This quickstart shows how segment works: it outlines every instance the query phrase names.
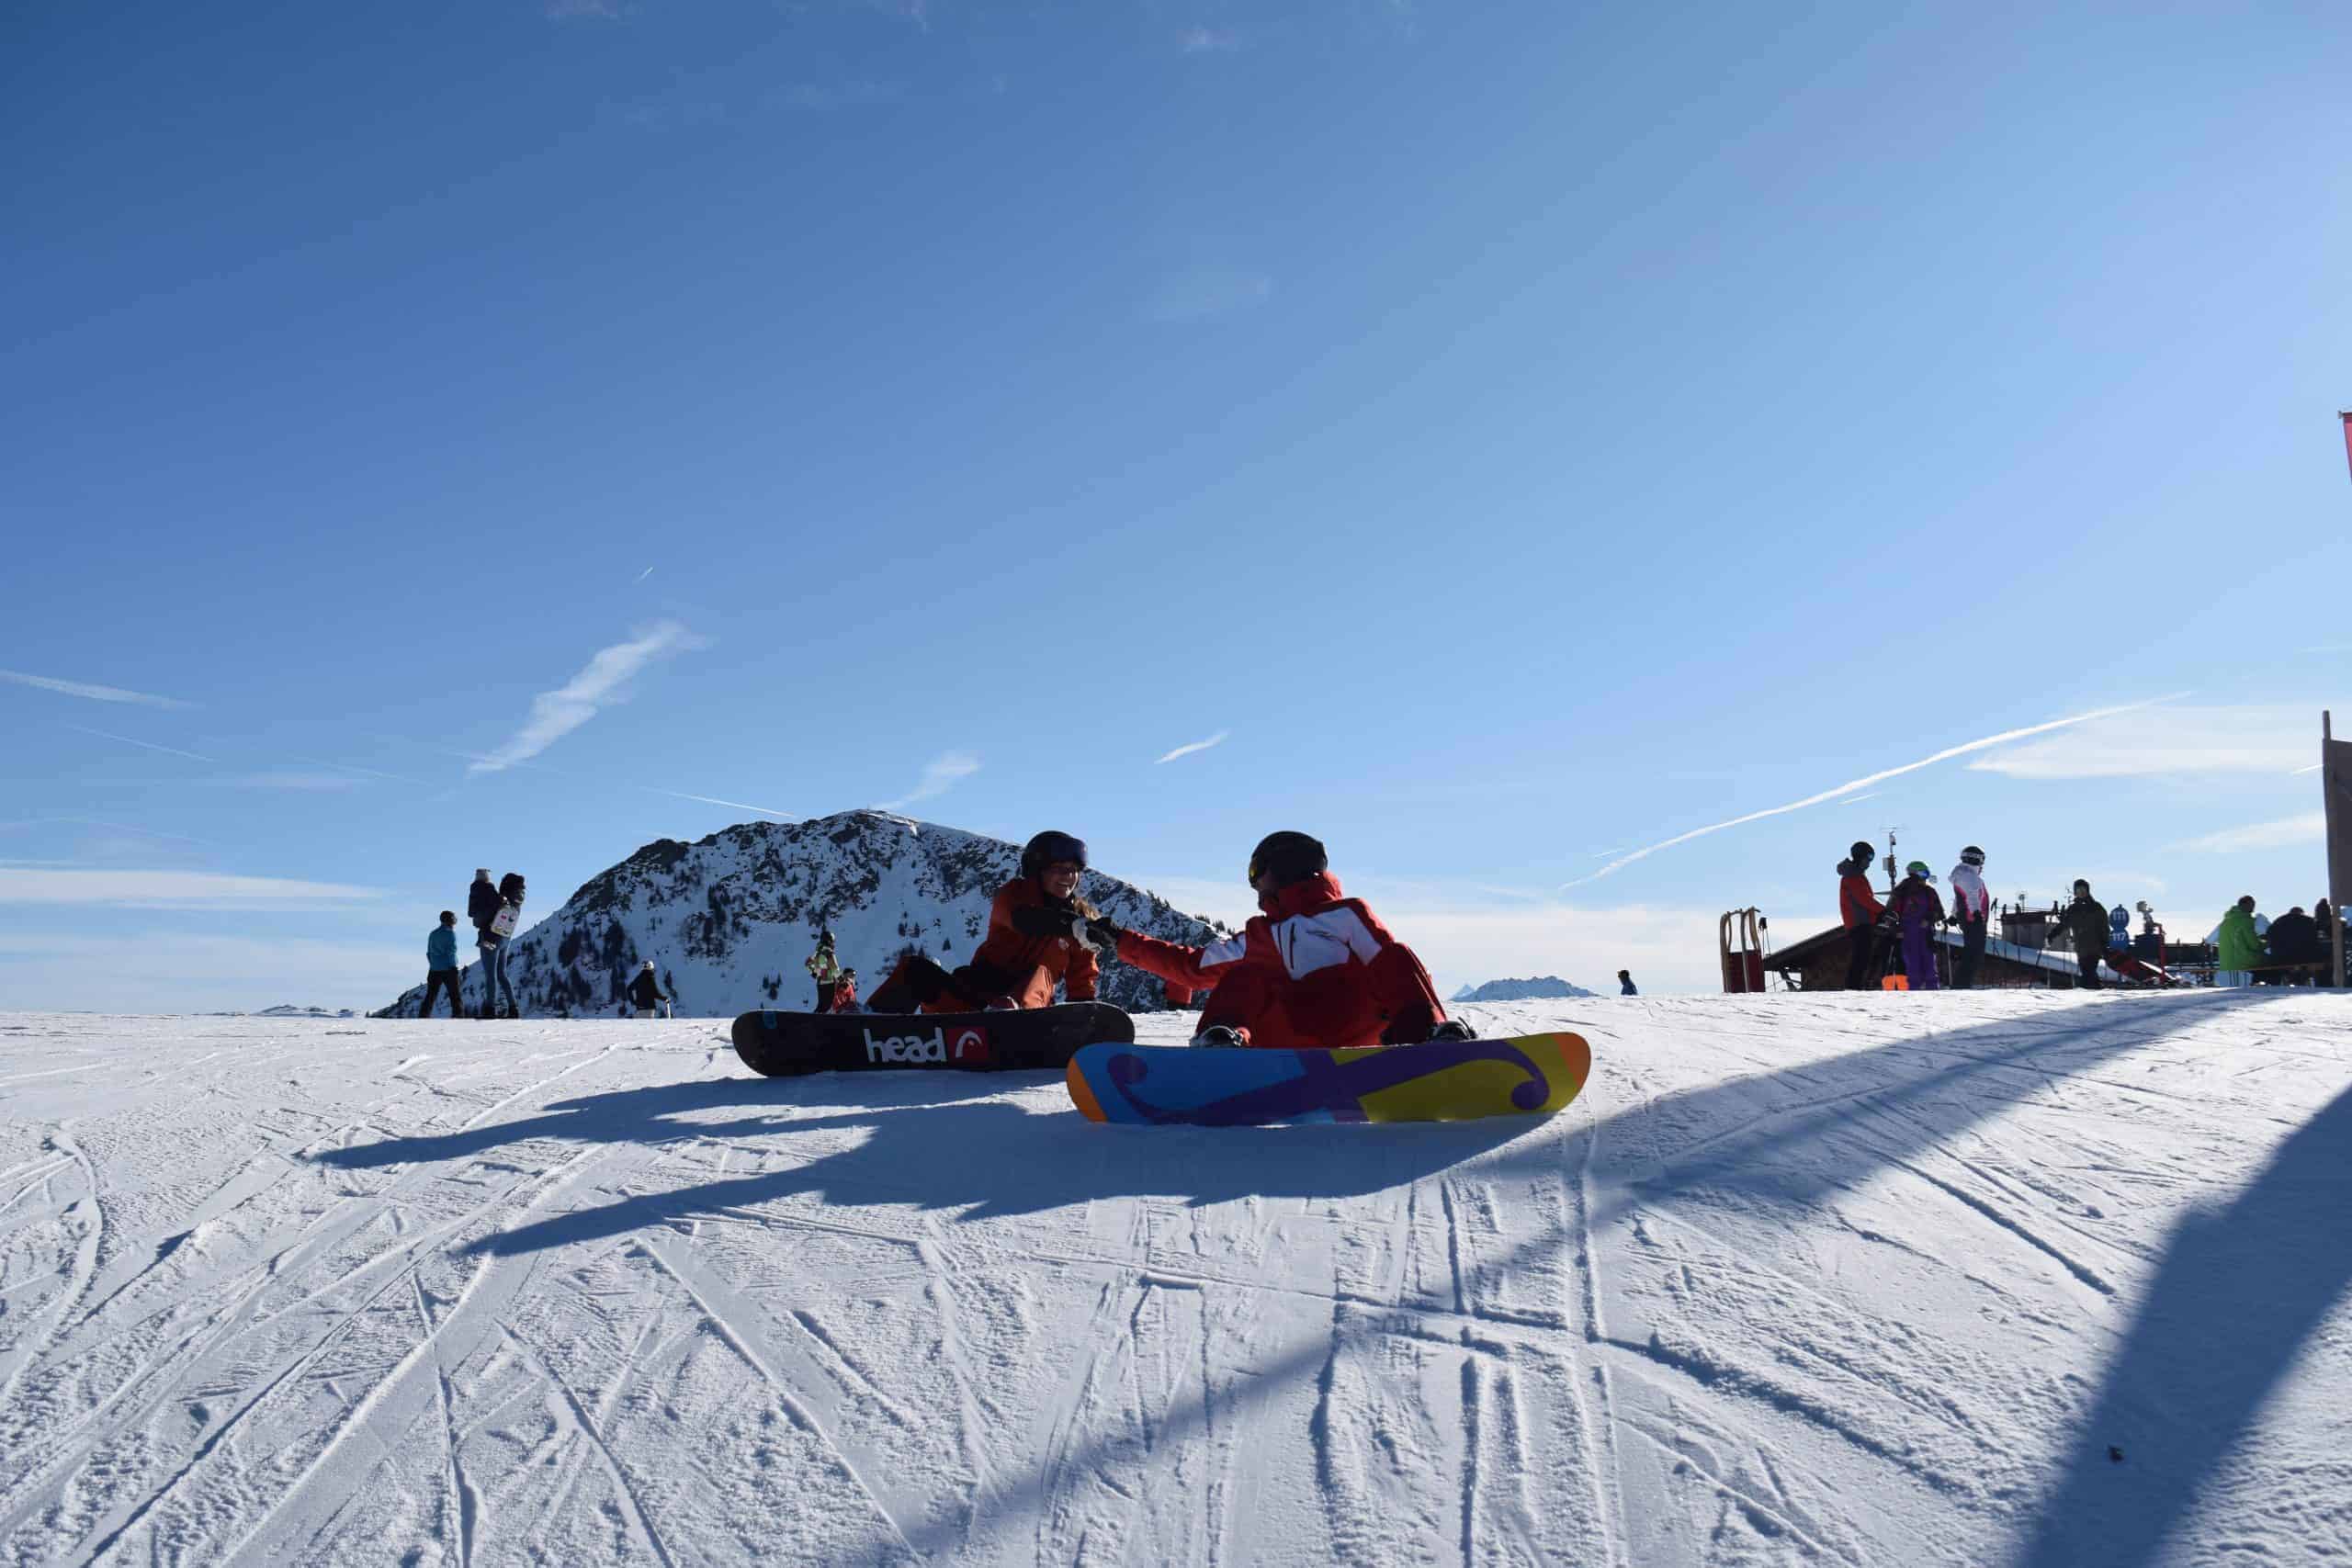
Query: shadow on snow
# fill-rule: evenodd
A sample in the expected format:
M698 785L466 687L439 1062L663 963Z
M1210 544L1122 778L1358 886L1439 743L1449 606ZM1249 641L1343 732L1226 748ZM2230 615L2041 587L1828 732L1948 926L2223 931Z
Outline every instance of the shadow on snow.
M2087 1072L2211 1017L2283 998L2280 991L2084 1000L2044 1018L2006 1018L1664 1096L1581 1126L1501 1119L1469 1123L1252 1129L1114 1129L996 1100L1006 1080L938 1076L709 1080L582 1097L519 1122L322 1153L319 1163L356 1168L455 1157L535 1137L647 1142L870 1128L867 1139L784 1168L622 1200L485 1237L469 1251L525 1254L794 1197L964 1210L963 1218L1036 1213L1105 1196L1164 1196L1205 1204L1248 1197L1349 1197L1405 1184L1476 1159L1489 1172L1537 1164L1573 1172L1589 1147L1628 1140L1639 1168L1592 1219L1604 1222L1667 1194L1730 1189L1760 1201L1803 1204L1957 1136L2047 1086ZM2352 1191L2352 1089L2294 1134L2227 1209L2191 1214L2177 1228L2082 1427L2070 1471L2041 1509L2019 1562L2031 1568L2098 1561L2123 1568L2152 1562L2205 1478L2226 1457L2352 1275L2343 1216ZM1336 1323L1332 1339L1272 1357L1217 1398L1220 1410L1264 1402L1289 1380L1326 1376L1347 1330ZM1043 1476L999 1477L975 1512L994 1531L1043 1506ZM944 1522L910 1535L918 1554L968 1545L958 1526ZM1168 1413L1162 1441L1201 1423L1198 1404ZM854 1084L860 1107L794 1115ZM1507 1269L1566 1240L1555 1235L1525 1242L1501 1266ZM768 1112L718 1122L695 1117L750 1102ZM1607 1073L1606 1029L1598 1029L1596 1072ZM2126 1450L2127 1464L2110 1463L2108 1444ZM1828 1149L1835 1161L1787 1159Z

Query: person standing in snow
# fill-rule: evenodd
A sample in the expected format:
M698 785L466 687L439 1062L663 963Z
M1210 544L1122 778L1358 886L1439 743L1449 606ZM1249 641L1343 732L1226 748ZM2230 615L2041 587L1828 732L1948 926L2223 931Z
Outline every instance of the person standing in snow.
M1905 877L1890 897L1887 907L1899 919L1905 973L1910 991L1939 989L1934 937L1935 929L1944 920L1945 911L1940 898L1930 884L1932 880L1927 863L1913 860L1905 868Z
M2074 897L2058 917L2061 929L2069 935L2079 966L2078 985L2083 988L2099 988L2101 983L2098 971L2106 948L2109 926L2108 910L2092 895L2087 880L2078 878L2074 885Z
M1621 984L1621 996L1627 997L1638 996L1638 990L1628 971L1622 969L1616 973Z
M1268 835L1251 854L1246 876L1261 911L1238 934L1203 948L1164 942L1096 918L1087 923L1089 935L1121 960L1175 985L1208 991L1193 1045L1279 1049L1343 1048L1474 1038L1466 1024L1448 1020L1425 968L1410 949L1394 939L1363 902L1346 897L1329 869L1326 847L1307 834L1286 831Z
M1073 835L1051 830L1035 835L1022 852L1019 874L998 888L992 901L988 933L968 962L951 972L919 952L906 954L866 1001L874 1013L953 1012L1052 1006L1057 983L1069 1001L1091 1001L1096 995L1100 964L1086 930L1098 912L1077 891L1087 864L1087 846Z
M452 1020L463 1017L455 929L457 917L453 910L440 911L439 922L427 938L428 977L419 1019L431 1018L438 991L447 988Z
M493 982L492 954L497 945L491 936L491 930L503 904L488 868L478 868L468 895L468 919L476 930L479 960L478 970L484 990L483 1002L478 1016L486 1019L493 1016L491 1006Z
M1960 863L1952 868L1949 878L1952 895L1951 919L1959 926L1962 940L1962 950L1955 963L1953 989L1973 989L1983 956L1989 921L1990 897L1980 870L1986 860L1983 849L1971 844L1961 851Z
M628 994L632 1006L640 1017L658 1018L660 1003L675 998L663 993L659 984L654 960L644 961L639 973L630 983Z
M489 895L495 901L486 921L478 921L478 946L484 995L481 1017L489 1021L502 1016L496 1002L502 991L505 999L504 1018L519 1018L519 1009L505 969L508 943L519 925L519 915L526 893L525 878L510 871ZM488 872L479 871L476 887L486 886ZM469 895L469 908L473 908L477 895Z
M2250 895L2242 897L2222 917L2216 937L2216 986L2227 988L2252 985L2252 970L2264 960L2262 940L2255 925L2256 900Z
M1849 859L1838 863L1840 923L1849 931L1852 944L1845 987L1850 990L1865 989L1871 980L1871 971L1878 967L1882 944L1880 922L1885 912L1870 883L1873 851L1869 842L1857 840L1851 847Z
M805 963L814 983L816 998L813 1010L820 1014L829 1013L841 970L836 955L833 932L828 927L821 929L816 950Z

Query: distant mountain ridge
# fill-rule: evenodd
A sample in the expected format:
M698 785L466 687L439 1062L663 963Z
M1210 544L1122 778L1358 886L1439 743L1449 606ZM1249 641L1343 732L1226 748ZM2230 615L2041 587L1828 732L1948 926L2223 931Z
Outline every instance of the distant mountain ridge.
M1018 845L871 809L791 824L755 822L730 827L692 844L659 839L584 884L559 909L512 942L506 968L523 1012L531 1016L615 1017L624 1012L624 988L650 957L681 1016L725 1017L763 1006L805 1011L813 1004L814 987L805 966L820 928L831 926L841 963L858 970L861 995L871 995L903 952L919 949L950 968L967 961L984 935L993 893L1018 872ZM1196 946L1227 933L1219 923L1180 912L1154 894L1091 870L1080 892L1117 924ZM1103 965L1100 998L1135 1012L1165 1007L1162 985L1138 969L1112 962ZM465 1005L477 1011L482 1000L469 929L460 930ZM374 1016L414 1018L423 995L421 983Z
M1474 987L1465 986L1448 999L1458 1002L1506 1002L1536 999L1589 998L1597 994L1552 976L1544 976L1525 979L1507 978L1493 980Z

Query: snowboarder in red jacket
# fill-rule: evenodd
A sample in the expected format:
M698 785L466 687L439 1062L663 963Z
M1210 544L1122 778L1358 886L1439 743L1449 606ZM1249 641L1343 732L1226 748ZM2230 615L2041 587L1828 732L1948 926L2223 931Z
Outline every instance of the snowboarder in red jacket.
M1409 948L1396 941L1362 901L1346 897L1329 870L1325 846L1305 833L1277 832L1260 842L1247 874L1263 914L1250 920L1240 934L1203 948L1170 943L1096 919L1087 929L1099 944L1114 949L1117 957L1178 987L1208 991L1194 1044L1287 1049L1355 1047L1471 1037L1465 1025L1448 1021L1424 966Z
M1836 867L1840 877L1839 902L1841 923L1850 933L1851 946L1847 979L1847 989L1862 990L1870 982L1870 971L1877 965L1883 942L1880 923L1885 912L1869 881L1874 854L1871 843L1858 840L1851 846L1849 858Z

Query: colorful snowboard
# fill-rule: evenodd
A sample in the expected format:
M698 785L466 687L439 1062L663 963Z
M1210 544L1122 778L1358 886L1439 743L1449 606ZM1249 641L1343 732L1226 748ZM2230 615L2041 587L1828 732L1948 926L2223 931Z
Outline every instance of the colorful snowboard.
M1080 1111L1097 1122L1223 1126L1295 1122L1442 1121L1556 1112L1577 1097L1589 1074L1590 1051L1582 1036L1563 1032L1515 1038L1338 1050L1192 1049L1091 1043L1071 1058L1065 1077Z
M744 1065L765 1077L791 1076L814 1072L947 1068L968 1070L1060 1070L1081 1045L1095 1042L1133 1040L1133 1021L1122 1010L1106 1004L1081 1001L1035 1010L934 1015L855 1013L835 1014L764 1010L742 1013L732 1023L731 1040Z

